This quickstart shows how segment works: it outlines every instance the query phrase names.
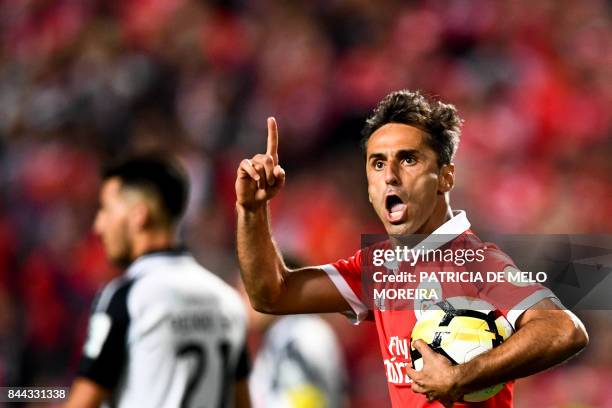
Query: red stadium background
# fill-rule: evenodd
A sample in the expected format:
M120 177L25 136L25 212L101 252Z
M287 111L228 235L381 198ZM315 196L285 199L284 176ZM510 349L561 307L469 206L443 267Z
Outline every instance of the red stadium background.
M429 1L341 1L52 0L4 1L0 1L0 386L67 386L72 380L85 333L88 308L97 289L115 274L90 230L97 203L98 165L118 155L156 148L179 154L188 168L194 188L183 233L187 242L203 264L231 282L237 271L234 243L234 176L239 160L265 148L267 115L274 115L280 125L280 162L288 172L287 186L272 206L274 231L282 249L314 265L351 255L360 244L360 234L381 232L375 215L368 204L358 133L365 117L380 98L393 89L416 88L455 104L466 121L456 162L458 184L452 196L453 207L467 209L475 230L515 233L608 233L612 232L612 4L605 0ZM590 347L570 364L517 382L516 407L612 407L612 311L580 312L592 337ZM373 324L352 328L341 317L331 317L343 344L349 372L351 407L367 407L389 403Z

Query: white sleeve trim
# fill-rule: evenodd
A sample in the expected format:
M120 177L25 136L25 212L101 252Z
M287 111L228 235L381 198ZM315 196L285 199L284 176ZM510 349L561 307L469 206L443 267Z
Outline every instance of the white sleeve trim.
M535 292L520 302L509 310L506 317L514 329L516 329L516 322L521 315L527 310L542 300L549 298L553 298L556 299L556 295L548 288L544 288Z
M330 264L317 266L324 271L325 271L340 293L349 304L352 309L352 313L348 316L353 324L359 324L361 321L365 320L368 315L368 309L364 303L360 300L336 268Z

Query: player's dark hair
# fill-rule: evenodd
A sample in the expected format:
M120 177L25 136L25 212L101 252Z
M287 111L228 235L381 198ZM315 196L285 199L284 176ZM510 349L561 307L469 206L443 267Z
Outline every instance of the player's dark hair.
M372 114L366 121L362 134L361 146L365 154L368 140L373 133L382 126L389 123L399 123L414 126L426 132L428 136L427 141L428 145L437 153L439 166L451 163L459 143L462 121L455 107L437 100L427 98L418 91L413 91L404 89L390 93L383 99L379 103Z
M186 173L180 164L175 160L159 154L148 154L128 158L112 164L103 170L102 179L107 180L114 177L119 177L123 187L139 189L154 194L158 198L162 210L170 223L174 224L180 219L185 209L189 192L189 185Z

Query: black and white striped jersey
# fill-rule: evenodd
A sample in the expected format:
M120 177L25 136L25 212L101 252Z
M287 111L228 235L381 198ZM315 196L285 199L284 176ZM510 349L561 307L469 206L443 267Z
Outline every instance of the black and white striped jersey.
M121 407L186 407L211 408L229 406L233 396L233 385L237 380L246 379L249 368L245 342L246 334L246 313L238 293L219 278L198 264L189 253L182 251L165 251L146 254L136 260L123 275L105 286L94 303L78 375L87 378L112 391L112 397L107 405Z

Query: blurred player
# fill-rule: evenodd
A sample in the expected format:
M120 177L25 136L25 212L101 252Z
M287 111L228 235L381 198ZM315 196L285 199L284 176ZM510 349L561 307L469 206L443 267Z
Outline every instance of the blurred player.
M123 275L107 284L95 300L89 324L89 329L77 377L72 387L67 407L97 407L103 404L121 407L206 407L249 406L247 378L248 364L245 345L246 329L246 313L239 295L219 278L204 268L177 242L177 226L185 208L188 194L188 183L183 171L176 163L160 157L144 156L133 158L106 170L100 194L100 206L95 222L95 232L100 235L108 258L114 263L127 268Z
M346 392L346 375L342 350L334 331L328 323L317 315L292 315L279 317L258 312L250 308L249 325L252 333L263 337L254 362L249 384L253 408L300 408L343 407L348 402ZM287 263L293 266L298 263L286 259Z
M464 364L454 366L444 357L435 353L422 340L414 343L424 360L424 368L418 372L411 368L407 349L416 319L415 310L384 310L366 307L362 284L362 250L353 257L330 264L291 270L284 263L271 236L268 203L284 186L285 174L279 163L277 123L269 117L267 152L240 162L235 186L237 195L237 245L243 280L253 306L260 311L277 314L320 312L352 312L357 322L371 316L376 322L383 359L394 369L393 375L388 375L388 387L392 404L398 407L451 406L466 393L504 382L508 382L500 393L478 407L512 407L512 380L538 372L566 360L584 347L588 340L584 327L574 315L558 306L553 293L539 285L520 286L504 285L492 289L502 295L508 294L518 302L502 311L517 331L506 342ZM369 200L389 235L418 234L448 236L448 242L439 242L437 247L473 236L465 211L451 211L449 194L454 184L456 170L452 161L458 143L461 121L454 106L426 99L418 92L403 90L391 94L384 98L367 121L363 132ZM498 265L500 271L510 266L500 261ZM498 256L494 249L487 249L487 255ZM441 239L431 237L430 243Z

